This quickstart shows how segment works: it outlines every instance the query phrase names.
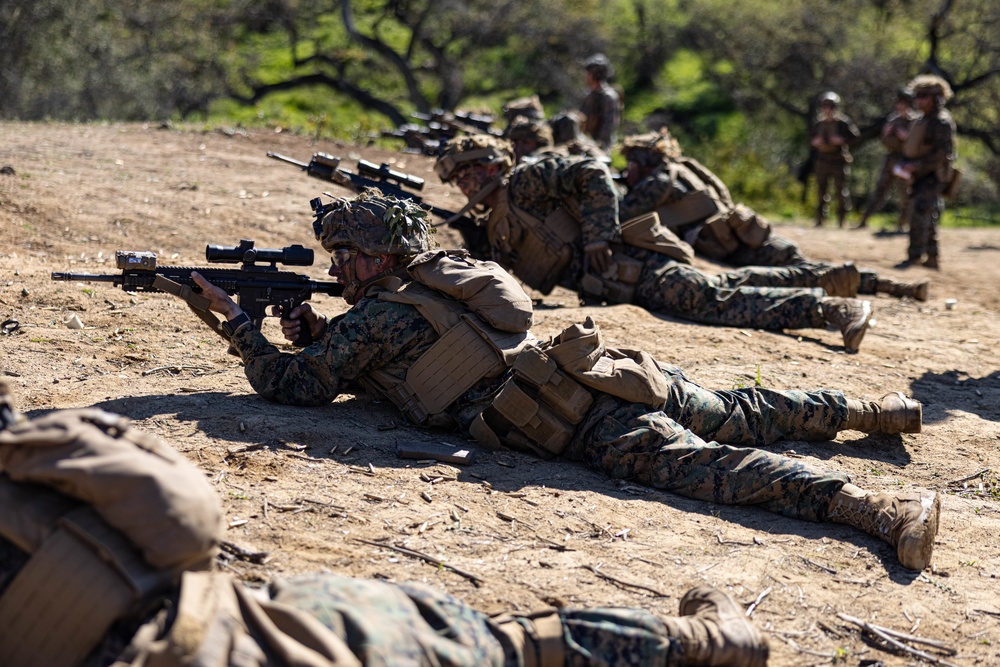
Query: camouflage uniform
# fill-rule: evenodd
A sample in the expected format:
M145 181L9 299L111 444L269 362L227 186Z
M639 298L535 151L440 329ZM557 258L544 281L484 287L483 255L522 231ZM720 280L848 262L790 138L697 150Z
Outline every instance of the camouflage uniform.
M446 594L416 583L391 584L379 581L352 579L324 574L297 577L278 583L273 590L274 600L302 609L342 636L352 651L366 665L449 665L453 667L518 667L525 664L523 656L504 636L493 619ZM560 609L567 665L669 665L673 644L662 621L652 614L637 608Z
M955 158L955 124L949 112L940 106L916 121L911 129L911 136L917 139L919 143L911 152L909 140L905 148L907 154L903 164L915 165L909 189L909 212L910 232L908 262L918 262L926 255L928 265L936 267L938 259L937 227L944 209L942 194L953 176L952 164ZM914 86L915 92L919 92L919 87Z
M688 381L678 369L668 367L664 374L673 389L662 411L602 394L581 423L566 456L585 461L610 477L635 477L638 481L696 499L729 504L759 504L788 516L820 521L833 494L848 480L844 474L817 471L800 462L762 450L743 447L767 445L778 439L825 440L834 436L847 420L848 405L841 391L779 392L756 389L710 391ZM256 392L269 400L294 405L320 405L330 402L353 381L378 369L402 379L408 369L438 336L412 306L381 301L367 296L329 326L319 341L295 354L282 353L249 323L238 328L231 339L244 360L246 376ZM466 434L474 418L486 408L506 377L482 380L448 408L448 413ZM737 447L705 442L714 437Z
M820 287L820 275L836 265L830 263L808 259L803 256L797 244L790 240L774 234L773 231L759 248L752 248L742 242L734 252L720 260L731 265L741 267L785 267L790 269L791 281L773 283L776 274L767 271L753 270L748 274L737 272L739 280L726 280L727 286L732 287L739 285L750 287L786 286L816 288ZM658 169L630 189L620 202L620 219L627 220L639 215L653 211L661 206L680 199L687 193L683 184L672 182L666 169ZM861 278L858 294L875 294L879 278L876 272L868 270L859 270ZM687 241L702 232L704 221L692 223L674 231Z
M582 129L585 135L591 138L601 149L606 150L611 146L614 141L615 134L620 123L620 100L618 94L606 81L602 81L599 87L587 94L581 103L580 111L585 116Z
M903 141L898 138L897 131L903 131L908 132L916 117L911 111L903 115L895 111L886 119L886 127L883 131L882 142L887 151L876 187L871 199L863 215L863 221L867 221L870 216L881 209L885 202L891 186L895 183L900 196L900 215L897 227L901 230L906 227L906 214L908 207L906 182L894 176L893 171L903 158Z
M861 135L851 119L837 112L832 120L818 119L811 128L810 138L820 137L821 141L817 147L815 174L818 191L818 203L816 215L816 226L822 225L830 197L828 193L829 183L833 180L834 192L838 208L838 220L841 226L850 207L849 184L851 155L847 144L837 145L829 143L829 138L835 135L842 137L847 143Z
M644 263L634 302L647 309L702 323L770 329L823 327L825 323L819 305L824 293L820 289L802 287L804 281L810 280L808 271L792 267L751 267L713 276L654 252L624 245L620 251ZM582 242L573 248L573 258L559 283L578 292L583 272L583 246L598 241L617 242L620 236L617 193L606 166L591 159L547 156L533 163L518 165L510 175L507 193L511 204L542 220L557 208L572 200L578 203L582 222ZM507 266L513 265L511 259L499 256L497 261Z

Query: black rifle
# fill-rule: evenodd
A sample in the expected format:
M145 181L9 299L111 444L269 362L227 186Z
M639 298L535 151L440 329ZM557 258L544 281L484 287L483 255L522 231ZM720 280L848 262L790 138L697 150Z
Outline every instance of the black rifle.
M259 328L270 306L277 306L278 316L286 318L291 311L317 293L340 296L345 287L337 282L313 280L308 276L280 270L275 265L279 263L291 266L312 266L314 251L297 244L279 249L255 248L253 240L242 240L238 246L207 245L206 258L209 263L243 263L239 269L207 267L157 266L155 253L117 250L116 261L121 273L107 275L52 272L51 280L110 282L128 292L165 292L180 296L209 326L222 335L217 318L207 311L207 300L199 294L201 290L190 276L195 271L230 295L235 295L241 308ZM303 347L313 342L307 323L300 320L301 334L294 344Z
M369 187L378 189L384 195L413 201L421 205L461 234L465 246L475 257L489 257L489 251L485 233L475 220L465 215L459 216L454 212L429 204L422 197L404 188L422 190L424 183L423 179L413 175L393 170L385 163L379 165L363 160L358 160L358 174L340 167L340 158L324 153L316 153L308 164L274 152L268 152L266 156L297 166L310 176L335 183L343 187L359 192Z

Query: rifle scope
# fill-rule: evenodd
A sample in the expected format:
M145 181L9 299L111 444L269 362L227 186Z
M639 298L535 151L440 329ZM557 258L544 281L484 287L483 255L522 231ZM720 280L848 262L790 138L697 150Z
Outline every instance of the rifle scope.
M424 186L424 179L410 174L393 170L385 163L378 165L368 161L360 159L357 164L358 173L368 178L394 181L402 186L417 190L422 190Z
M309 266L313 264L314 258L314 251L297 244L278 249L268 248L255 248L253 240L241 240L239 246L227 246L212 244L206 246L206 260L211 263L237 263L252 264L259 262L279 263L290 266Z

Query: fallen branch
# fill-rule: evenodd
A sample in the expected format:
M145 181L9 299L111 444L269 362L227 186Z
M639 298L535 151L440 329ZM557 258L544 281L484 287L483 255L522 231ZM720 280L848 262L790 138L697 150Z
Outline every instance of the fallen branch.
M847 622L857 625L865 631L877 637L896 649L930 662L948 667L958 667L958 666L941 658L904 644L899 639L934 647L950 656L956 655L957 651L938 641L918 637L873 624L851 616L838 612L837 617Z
M766 596L767 597L772 591L772 587L768 587L760 593L753 603L749 607L745 612L747 617L750 617L755 609L756 609Z
M953 485L963 483L971 480L981 476L989 472L991 472L991 468L985 468L973 474L954 480L947 482L946 485Z
M379 542L371 541L360 538L354 538L354 541L395 551L450 570L463 577L469 580L477 587L481 584L487 582L483 578L468 572L424 553L410 549Z
M221 541L220 546L222 550L242 560L257 564L264 564L268 562L270 558L269 552L258 552L247 549L229 541Z
M602 572L596 567L589 565L583 565L582 567L589 570L600 578L604 579L613 583L624 586L636 588L650 592L659 597L670 597L669 595L647 586L640 584L625 581L606 574Z

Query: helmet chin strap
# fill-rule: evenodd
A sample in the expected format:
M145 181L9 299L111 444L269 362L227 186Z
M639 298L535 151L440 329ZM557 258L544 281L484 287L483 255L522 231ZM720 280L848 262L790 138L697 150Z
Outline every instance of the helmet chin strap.
M368 287L384 279L389 276L397 276L402 277L407 275L406 264L400 264L384 270L369 279L363 281L357 280L357 256L359 251L355 248L351 248L350 253L351 281L345 288L342 296L348 304L354 305L365 293ZM381 263L380 258L376 258L376 263Z

